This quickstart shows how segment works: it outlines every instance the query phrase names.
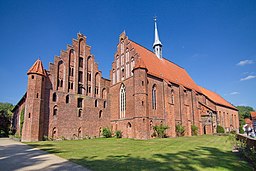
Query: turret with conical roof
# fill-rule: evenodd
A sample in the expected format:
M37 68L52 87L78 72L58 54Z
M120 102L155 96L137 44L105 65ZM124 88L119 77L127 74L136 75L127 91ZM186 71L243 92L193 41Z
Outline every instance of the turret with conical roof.
M38 59L28 71L27 73L28 77L27 95L25 109L24 122L22 130L22 138L21 140L26 142L43 140L42 139L44 130L43 131L44 125L44 105L45 87L45 83L47 75L45 70L44 70L42 62Z

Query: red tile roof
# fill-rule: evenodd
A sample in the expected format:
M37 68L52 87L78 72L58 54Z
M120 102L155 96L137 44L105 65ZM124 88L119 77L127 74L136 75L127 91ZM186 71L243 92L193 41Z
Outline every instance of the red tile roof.
M46 76L46 73L43 67L43 65L41 61L41 60L38 59L28 71L27 74L38 74L44 76Z
M140 62L136 61L135 69L137 65L141 66L141 60L143 63L143 68L145 64L145 66L148 70L148 73L155 76L176 84L181 85L185 87L196 91L202 93L214 102L221 105L237 110L236 108L219 95L211 91L197 85L189 75L184 68L181 67L171 62L164 58L160 59L151 51L140 45L132 41L131 42L131 43L135 50L139 55L139 58L141 58Z
M176 84L182 85L187 88L192 89L198 92L201 92L198 86L197 85L189 75L186 71L186 70L175 64L165 59L164 58L160 59L151 51L132 41L131 42L131 43L135 50L139 55L142 60L143 60L146 67L148 69L148 73L155 76Z
M252 111L254 112L249 112L251 113L251 117L254 119L256 119L256 111Z
M207 96L209 99L218 104L226 106L231 108L237 110L237 109L223 98L219 95L218 94L204 88L200 86L199 86L203 94Z
M135 65L134 69L139 68L147 69L145 64L143 60L140 58L138 58Z

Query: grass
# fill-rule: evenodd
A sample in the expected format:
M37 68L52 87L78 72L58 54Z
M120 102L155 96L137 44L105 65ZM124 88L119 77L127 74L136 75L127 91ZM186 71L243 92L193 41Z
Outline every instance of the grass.
M186 137L162 139L143 140L123 139L117 139L113 138L107 139L101 138L97 139L83 140L57 141L47 141L32 143L26 143L28 144L57 155L96 171L98 170L102 171L125 170L131 171L138 170L153 170L157 171L162 170L228 170L252 170L252 168L247 162L240 159L239 156L231 152L231 144L227 142L227 136L216 136L208 135L206 136Z

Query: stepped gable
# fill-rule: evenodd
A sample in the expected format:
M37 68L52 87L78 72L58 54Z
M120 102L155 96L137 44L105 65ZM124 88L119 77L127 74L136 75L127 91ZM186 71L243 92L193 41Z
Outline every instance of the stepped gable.
M198 86L201 90L201 92L211 100L216 103L227 107L231 108L235 110L237 110L237 108L232 105L219 95L218 94L204 88L200 86Z
M131 42L132 46L134 47L139 56L144 62L145 65L148 70L148 73L155 76L176 84L181 85L185 87L196 91L201 93L201 91L197 85L189 75L186 71L186 70L164 58L160 59L153 52L138 44L132 41Z
M45 71L41 60L39 58L28 71L27 74L38 74L46 77L47 76Z

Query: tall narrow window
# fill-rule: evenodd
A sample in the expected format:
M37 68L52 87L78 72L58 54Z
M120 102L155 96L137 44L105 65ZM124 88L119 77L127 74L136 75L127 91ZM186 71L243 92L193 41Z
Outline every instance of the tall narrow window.
M80 84L78 86L78 94L82 94L83 86L84 85Z
M116 80L115 77L115 70L113 68L113 72L112 75L113 73L112 77L113 83L114 85Z
M125 118L126 103L126 92L124 84L123 83L120 89L120 118Z
M81 57L79 57L79 67L83 68L83 58Z
M171 104L174 104L174 91L172 89L171 94Z
M155 84L152 88L152 109L156 110L156 86Z
M87 80L90 81L91 81L91 73L89 71L87 74Z
M80 82L84 81L83 80L83 72L81 71L79 71L78 80Z
M133 72L132 72L135 64L134 59L132 56L131 61L131 75L133 75Z
M121 53L124 53L124 41L122 39L121 44Z

